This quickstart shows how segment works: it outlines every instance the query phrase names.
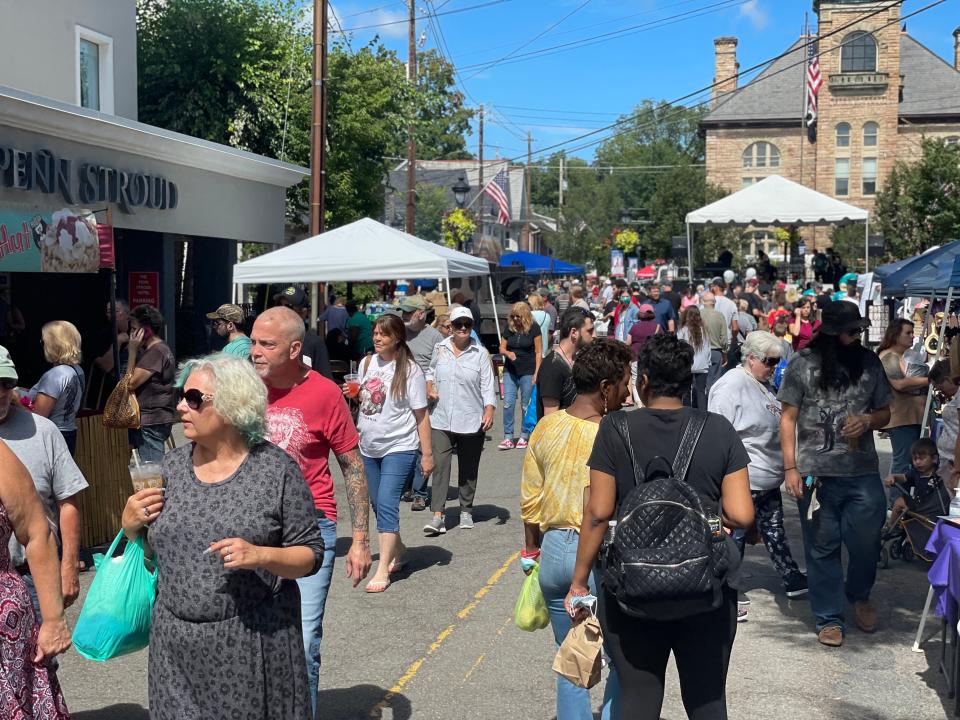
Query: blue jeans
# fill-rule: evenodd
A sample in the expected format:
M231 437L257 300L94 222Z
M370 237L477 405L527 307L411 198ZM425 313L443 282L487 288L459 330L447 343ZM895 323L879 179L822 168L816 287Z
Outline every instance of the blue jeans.
M326 600L332 579L336 554L336 522L325 517L317 517L317 524L325 546L323 561L320 569L314 574L297 580L301 598L301 614L303 641L313 713L315 717L321 661L321 644L323 633L322 625Z
M904 473L910 468L912 461L910 450L913 443L921 437L921 425L906 425L887 429L892 447L892 454L891 473Z
M817 495L820 506L810 522L806 518L812 492L808 488L799 503L811 608L816 618L818 631L829 625L844 627L845 599L852 603L868 600L876 575L882 527L886 519L886 497L880 476L875 474L847 477L821 477ZM841 543L847 547L848 565L845 583L841 557Z
M564 600L569 590L573 575L579 538L579 534L574 530L555 529L546 531L542 537L539 576L541 590L546 601L556 644L560 647L571 627L571 619L564 607ZM593 720L589 690L579 687L557 674L556 681L557 700L556 704L557 720ZM619 718L619 681L615 670L611 665L605 690L601 719ZM596 588L592 573L589 584L592 593L596 596Z
M519 377L510 372L504 372L504 406L503 415L504 437L512 440L514 436L514 419L518 390L521 397L521 418L526 409L531 397L533 385L533 375L526 375ZM521 437L528 440L529 434L521 431Z
M422 454L419 450L416 453L416 459L413 465L412 472L412 483L411 481L412 495L415 497L420 497L428 501L430 496L427 490L427 482L423 475L421 466Z
M128 443L137 450L142 461L162 462L165 451L165 443L171 434L172 424L168 423L153 425L146 425L137 430L128 430Z
M370 501L376 517L377 531L381 533L399 533L399 506L405 483L412 470L413 464L417 461L418 451L412 450L386 454L383 458L371 458L361 454L368 484Z

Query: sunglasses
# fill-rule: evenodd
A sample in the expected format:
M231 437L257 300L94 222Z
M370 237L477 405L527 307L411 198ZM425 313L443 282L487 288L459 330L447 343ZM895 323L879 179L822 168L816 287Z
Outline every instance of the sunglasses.
M6 378L0 380L0 389L8 391L15 389L17 384L17 380Z
M203 403L213 399L213 395L203 393L197 389L182 390L182 388L178 390L178 404L180 400L185 401L188 407L194 411L199 410Z
M765 366L769 368L773 368L777 366L780 362L781 358L777 357L766 357L761 359L761 361Z
M458 320L452 322L451 325L454 329L459 330L470 329L473 327L474 323L471 321L463 319L463 320L458 319Z

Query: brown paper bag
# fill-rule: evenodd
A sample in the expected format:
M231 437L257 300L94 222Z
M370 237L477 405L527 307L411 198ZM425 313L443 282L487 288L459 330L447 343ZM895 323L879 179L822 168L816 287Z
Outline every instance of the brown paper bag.
M553 664L553 670L576 686L589 689L598 684L601 678L603 635L597 616L592 615L572 627L558 651Z

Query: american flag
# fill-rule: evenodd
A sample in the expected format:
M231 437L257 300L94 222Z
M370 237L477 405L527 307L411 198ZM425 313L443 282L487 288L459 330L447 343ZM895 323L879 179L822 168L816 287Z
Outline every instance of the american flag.
M506 187L507 181L507 177L505 169L501 169L496 175L491 182L487 184L483 191L487 195L492 198L498 210L498 222L504 225L510 225L509 205Z
M823 83L823 79L821 74L816 43L811 43L808 47L808 60L806 74L806 97L804 122L808 130L808 135L810 142L816 142L816 128L818 113L818 92Z

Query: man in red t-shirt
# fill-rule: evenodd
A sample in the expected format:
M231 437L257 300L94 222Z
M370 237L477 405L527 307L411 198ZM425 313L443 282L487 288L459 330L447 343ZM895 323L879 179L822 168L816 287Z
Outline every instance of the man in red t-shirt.
M340 388L334 383L300 362L305 327L302 319L288 307L274 307L258 316L251 333L251 357L254 367L268 387L268 439L296 460L313 495L318 525L325 544L324 562L317 574L297 580L300 588L303 636L311 695L315 715L320 663L320 649L324 608L333 572L336 542L336 504L333 481L328 461L330 451L334 453L343 473L352 524L353 541L347 555L346 570L355 588L368 573L372 562L369 543L369 503L367 483L358 445L359 438Z

